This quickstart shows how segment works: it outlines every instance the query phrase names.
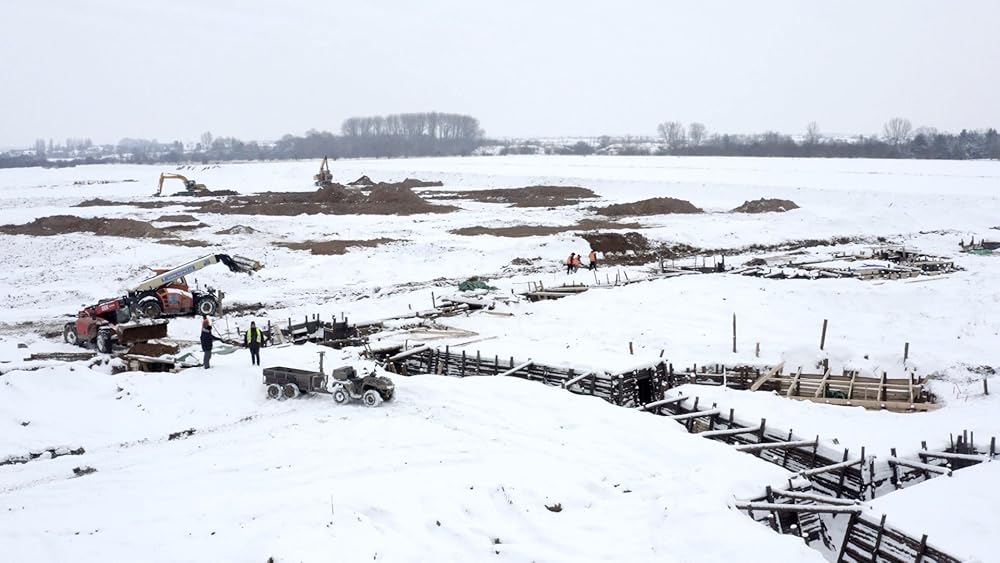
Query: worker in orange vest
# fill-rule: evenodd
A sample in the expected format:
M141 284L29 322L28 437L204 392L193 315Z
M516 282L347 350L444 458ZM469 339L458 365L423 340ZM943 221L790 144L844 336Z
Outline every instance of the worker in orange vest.
M573 270L576 253L571 253L565 262L566 268L566 273L571 274Z
M589 265L588 270L597 270L597 255L596 250L592 249L589 254L588 259L589 257Z

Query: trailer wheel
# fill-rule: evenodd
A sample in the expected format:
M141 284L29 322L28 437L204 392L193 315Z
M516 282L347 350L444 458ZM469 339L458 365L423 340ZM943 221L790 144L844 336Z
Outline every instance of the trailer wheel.
M294 399L298 397L300 393L300 391L297 385L291 383L287 383L282 388L282 394L283 398L288 399Z
M71 345L77 346L80 344L78 335L74 323L67 323L64 327L63 334L65 342Z
M277 384L269 384L266 389L266 395L268 399L280 400L282 393L281 386Z
M365 405L369 407L376 407L380 405L383 401L382 397L376 389L370 389L365 391L362 397L362 400Z
M339 404L345 404L350 401L350 397L346 390L341 385L337 385L334 389L332 393L334 401Z
M208 296L198 301L196 308L198 314L203 315L214 316L218 309L218 303L214 297Z
M112 352L112 342L111 333L108 331L99 331L96 340L96 348L100 353L109 354Z

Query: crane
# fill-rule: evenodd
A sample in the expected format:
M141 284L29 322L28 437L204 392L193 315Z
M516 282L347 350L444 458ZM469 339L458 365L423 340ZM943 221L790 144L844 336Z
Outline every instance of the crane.
M182 175L174 173L161 173L159 180L158 189L156 196L162 195L162 189L165 180L172 179L177 179L183 182L187 192L191 193L203 191L207 191L207 187L203 184L199 184Z

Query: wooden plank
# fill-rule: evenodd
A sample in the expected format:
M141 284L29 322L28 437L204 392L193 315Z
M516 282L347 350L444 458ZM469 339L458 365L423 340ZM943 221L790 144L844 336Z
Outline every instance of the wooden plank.
M825 391L828 379L830 375L831 371L828 367L824 373L822 379L819 384L814 394L815 399L825 395Z
M773 442L737 445L733 448L739 451L752 452L770 449L785 449L805 447L814 447L817 443L817 439L812 440L804 440Z
M710 409L701 411L697 411L681 414L666 417L677 421L683 421L703 416L710 416L715 414L719 414L719 409L714 408Z
M718 430L711 430L699 433L697 435L708 438L729 436L733 436L748 433L758 433L762 427L758 426L751 428L733 428Z
M801 375L802 368L799 367L788 388L786 392L786 397L792 397L797 384L799 379Z
M528 361L497 375L501 377L510 376L519 371L529 368L533 366L533 362L529 359Z
M822 513L845 514L859 514L863 511L863 507L859 506L828 505L812 504L791 504L756 502L749 502L737 501L734 506L741 510L760 510L786 512L805 512Z
M860 501L849 499L845 499L811 493L806 493L789 490L787 491L776 490L772 491L775 496L800 500L807 500L816 502L822 504L849 506L860 506Z
M572 378L562 384L562 388L567 388L579 382L588 377L595 376L594 372L586 372L578 376Z
M853 371L848 389L847 398L849 400L853 399L853 392L857 375L857 371Z
M806 400L821 403L842 406L861 406L867 409L878 410L884 408L891 411L898 412L921 411L932 411L941 407L939 405L931 403L911 403L904 401L884 401L857 399L821 398L794 396L791 399L800 400Z
M909 460L902 459L895 457L889 457L885 459L890 466L899 465L928 472L951 476L952 474L952 470L948 468Z
M757 379L751 386L749 390L752 391L757 391L765 383L771 378L779 374L782 370L784 366L784 362L782 362L770 370L764 375Z
M638 410L646 411L652 409L667 405L678 404L685 401L691 397L674 397L652 402L641 406L635 407Z

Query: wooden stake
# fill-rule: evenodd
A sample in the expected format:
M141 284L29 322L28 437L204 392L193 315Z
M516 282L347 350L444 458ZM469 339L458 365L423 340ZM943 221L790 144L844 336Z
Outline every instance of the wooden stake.
M989 395L988 384L988 380L984 375L983 383L984 393L985 395Z
M436 300L434 292L431 293L432 301L432 308L435 308L436 310Z
M820 350L824 350L825 346L825 337L826 339L828 320L824 318L823 322L821 338L820 346Z
M630 340L629 345L629 347L630 355L634 355L633 343Z
M736 314L734 312L732 322L733 333L732 337L733 339L732 346L732 351L734 354L737 353L737 347L736 343L737 337L736 318Z
M908 359L909 349L909 342L904 343L904 359L903 357L904 366Z
M755 355L755 357L759 358L760 352L760 344L758 341L756 344Z

